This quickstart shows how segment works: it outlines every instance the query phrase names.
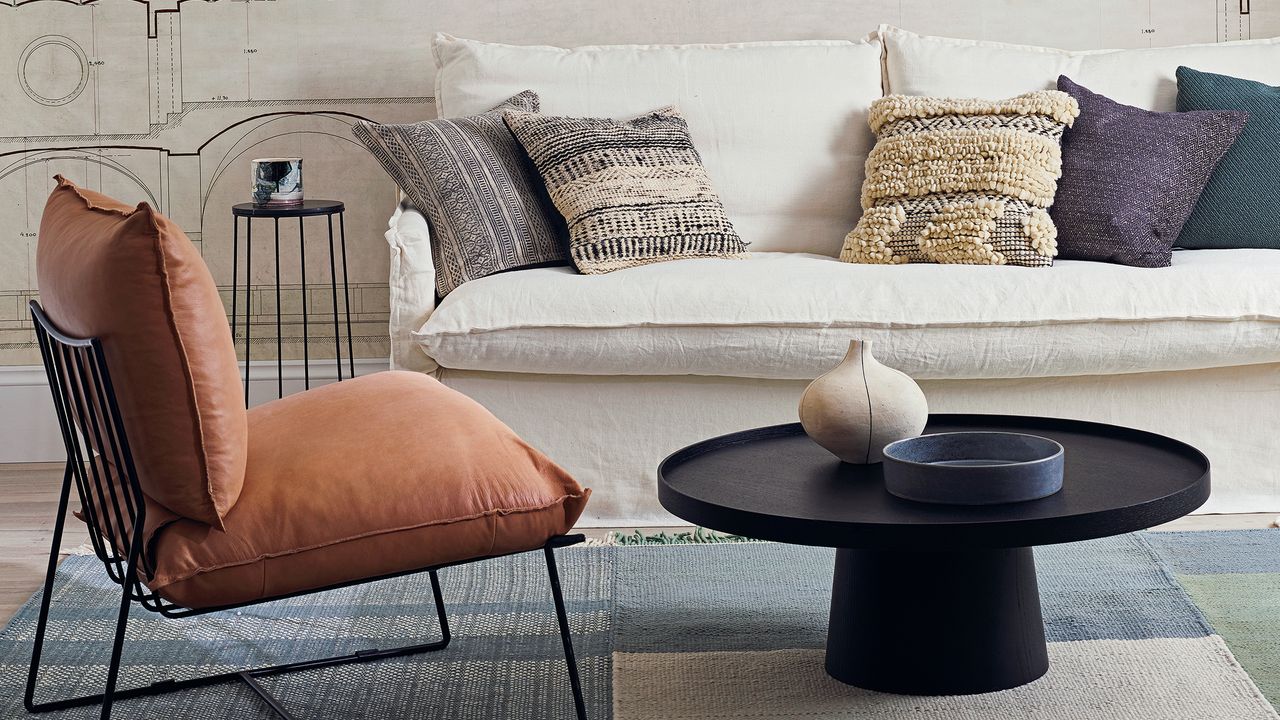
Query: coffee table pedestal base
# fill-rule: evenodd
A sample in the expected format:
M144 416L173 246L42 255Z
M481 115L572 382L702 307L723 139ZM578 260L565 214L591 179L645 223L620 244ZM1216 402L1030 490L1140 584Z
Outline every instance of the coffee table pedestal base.
M926 695L972 694L1002 690L1029 683L1047 672L1048 660L1032 551L1029 547L938 552L891 550L841 549L837 550L825 668L834 679L866 689L901 694Z

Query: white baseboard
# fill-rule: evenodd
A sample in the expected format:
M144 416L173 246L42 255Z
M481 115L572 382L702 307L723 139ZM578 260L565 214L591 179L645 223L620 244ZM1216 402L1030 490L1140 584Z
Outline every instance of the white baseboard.
M65 453L43 367L39 366L0 366L0 463L63 461ZM278 377L283 379L285 395L304 390L305 382L303 362L299 360L285 360L278 374L275 360L252 361L250 391L251 404L255 405L277 398ZM311 387L327 384L337 379L336 363L332 360L314 360L309 363ZM360 376L388 369L389 363L385 358L355 359L355 375ZM347 373L348 364L343 362L343 374Z
M38 366L24 367L0 367L0 462L42 462L64 460L66 454L43 369Z

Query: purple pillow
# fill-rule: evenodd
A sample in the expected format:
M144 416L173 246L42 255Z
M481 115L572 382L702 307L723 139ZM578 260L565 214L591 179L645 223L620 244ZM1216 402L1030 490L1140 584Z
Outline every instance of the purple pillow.
M1062 174L1050 213L1058 229L1058 258L1109 262L1142 267L1168 267L1171 263L1172 247L1221 157L1232 145L1248 119L1248 113L1231 111L1157 112L1120 104L1060 76L1057 87L1078 101L1081 111L1073 126L1064 133L1062 152Z

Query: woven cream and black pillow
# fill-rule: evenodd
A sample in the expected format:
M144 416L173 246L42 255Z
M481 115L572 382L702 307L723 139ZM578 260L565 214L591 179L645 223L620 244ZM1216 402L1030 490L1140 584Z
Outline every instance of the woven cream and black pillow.
M871 103L869 124L879 139L868 157L861 201L865 213L846 238L840 260L861 263L896 263L919 262L1033 266L1050 266L1056 253L1056 230L1048 213L1061 172L1061 136L1079 113L1077 102L1063 91L1036 91L1003 101L889 96Z
M650 263L697 257L738 257L745 254L745 246L732 226L695 149L685 121L674 108L665 108L632 120L557 117L509 110L503 117L543 178L552 201L568 223L571 260L583 274L599 274Z

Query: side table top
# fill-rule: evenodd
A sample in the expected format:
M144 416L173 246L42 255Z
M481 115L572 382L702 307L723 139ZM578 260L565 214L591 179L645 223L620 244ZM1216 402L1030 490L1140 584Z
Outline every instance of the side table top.
M332 214L345 211L344 203L340 201L317 199L315 200L306 200L300 205L288 207L280 206L260 206L253 203L241 203L232 206L233 215L240 217L265 217L269 218L292 217L299 217Z
M674 515L709 528L766 540L832 547L942 549L949 547L1017 547L1075 541L1124 533L1157 525L1189 513L1209 499L1209 459L1190 445L1156 434L1117 426L1070 420L1014 416L934 414L924 432L979 431L1025 432L1055 439L1066 448L1063 490L1044 499L999 505L963 506L920 503L898 498L885 491L881 465L844 464L807 437L798 423L748 430L700 442L674 453L659 466L659 502Z

